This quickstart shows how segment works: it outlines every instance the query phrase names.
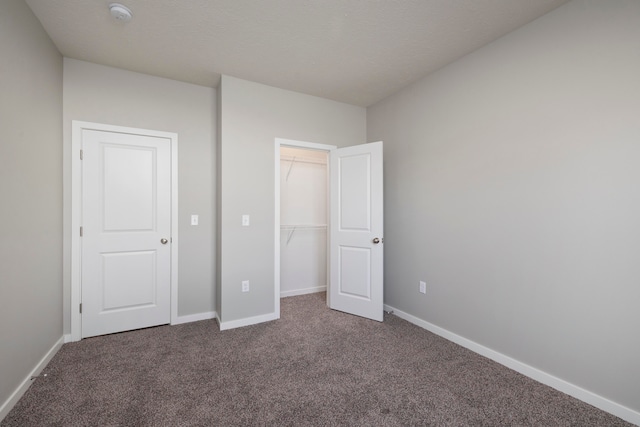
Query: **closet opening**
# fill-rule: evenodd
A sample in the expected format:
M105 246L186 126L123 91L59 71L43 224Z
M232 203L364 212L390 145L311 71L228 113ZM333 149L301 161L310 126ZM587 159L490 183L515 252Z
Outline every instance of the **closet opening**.
M276 139L276 245L275 286L276 312L279 318L279 298L326 291L329 277L328 259L329 221L329 152L334 146Z
M275 138L275 184L274 319L280 318L280 297L320 292L326 289L328 306L332 309L383 322L383 267L384 263L383 238L383 141L338 148L334 146L287 140Z
M280 207L280 243L280 297L285 297L325 291L327 282L327 152L285 146L280 149L281 156Z

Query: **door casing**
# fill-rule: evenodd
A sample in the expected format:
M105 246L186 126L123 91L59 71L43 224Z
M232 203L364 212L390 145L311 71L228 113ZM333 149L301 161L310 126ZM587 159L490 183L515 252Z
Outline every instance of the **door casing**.
M82 224L82 161L80 157L80 153L82 146L82 130L91 130L142 135L169 139L171 143L171 235L172 241L171 248L171 304L170 323L174 324L178 316L178 175L178 135L174 133L96 123L73 120L72 124L71 165L71 227L69 231L71 235L71 307L70 341L79 341L81 337L81 316L80 312L81 294L81 268L82 264L80 228Z

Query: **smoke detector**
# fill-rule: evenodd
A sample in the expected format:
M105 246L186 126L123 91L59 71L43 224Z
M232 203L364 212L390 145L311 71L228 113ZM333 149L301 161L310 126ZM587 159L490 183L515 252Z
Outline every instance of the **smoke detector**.
M130 10L125 6L121 4L117 3L110 3L109 8L110 12L114 19L121 22L129 22L132 18L132 14Z

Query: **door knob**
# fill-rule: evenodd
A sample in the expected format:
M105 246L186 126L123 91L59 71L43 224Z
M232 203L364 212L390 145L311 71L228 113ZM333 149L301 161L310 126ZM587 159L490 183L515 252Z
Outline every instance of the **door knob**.
M373 239L373 243L376 244L380 243L380 239L376 237L376 238Z
M168 243L168 240L166 238L162 238L160 241L163 245Z

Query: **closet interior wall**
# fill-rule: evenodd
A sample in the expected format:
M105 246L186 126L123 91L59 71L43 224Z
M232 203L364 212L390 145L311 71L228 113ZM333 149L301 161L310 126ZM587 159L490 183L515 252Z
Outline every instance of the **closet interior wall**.
M280 152L280 243L280 296L284 297L325 291L327 282L327 153L323 151L285 147L281 147Z

